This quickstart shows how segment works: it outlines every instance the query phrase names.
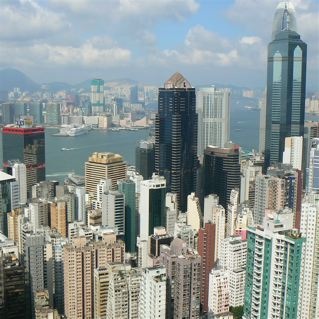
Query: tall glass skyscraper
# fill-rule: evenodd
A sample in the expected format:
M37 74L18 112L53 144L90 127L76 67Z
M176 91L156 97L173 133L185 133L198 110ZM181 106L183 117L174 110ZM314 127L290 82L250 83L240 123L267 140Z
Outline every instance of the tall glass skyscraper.
M268 47L267 89L266 126L265 155L265 169L271 164L277 162L282 162L282 158L286 137L295 136L303 136L304 130L305 96L306 74L306 67L307 45L300 39L300 35L297 33L295 13L294 9L291 3L287 2L282 2L278 5L273 22L273 38Z
M164 88L159 88L158 111L155 122L155 169L158 174L165 177L167 184L167 191L177 194L179 207L182 211L186 211L187 197L190 193L195 191L197 162L197 131L198 119L196 111L196 99L195 88L191 87L190 83L179 73L174 73L165 83Z
M18 124L20 125L7 125L2 130L3 167L6 169L10 167L9 160L18 160L26 165L27 189L28 195L30 195L31 187L38 182L44 181L46 177L45 172L45 131L43 127L38 127Z

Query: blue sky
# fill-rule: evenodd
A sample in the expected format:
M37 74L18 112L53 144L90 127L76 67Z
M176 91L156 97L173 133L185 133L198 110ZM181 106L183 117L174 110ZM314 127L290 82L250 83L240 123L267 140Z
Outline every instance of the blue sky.
M161 85L175 70L183 73L193 85L209 84L214 82L261 87L265 86L266 56L267 44L270 40L273 14L279 1L273 0L99 0L0 0L0 67L12 67L22 70L39 82L56 81L78 82L94 77L101 77L107 80L122 78L130 78L146 84ZM308 87L319 89L319 0L293 0L296 11L299 32L308 45Z

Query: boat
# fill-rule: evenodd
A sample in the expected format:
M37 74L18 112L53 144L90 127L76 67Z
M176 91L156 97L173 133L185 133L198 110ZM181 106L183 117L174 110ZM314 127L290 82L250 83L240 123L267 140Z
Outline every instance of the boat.
M88 132L88 127L84 125L83 125L79 127L73 127L68 130L67 133L68 136L72 136L72 137L81 135L89 133Z
M69 148L63 148L65 147L61 148L61 151L69 151L73 149Z

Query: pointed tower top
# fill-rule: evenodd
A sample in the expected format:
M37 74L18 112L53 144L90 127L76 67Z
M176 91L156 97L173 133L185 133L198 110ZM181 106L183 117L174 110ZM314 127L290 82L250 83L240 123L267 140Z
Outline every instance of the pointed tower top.
M275 13L273 23L272 38L275 39L276 35L280 32L285 30L289 30L297 32L297 26L295 14L295 10L293 4L289 1L281 1L278 5Z
M170 88L191 88L191 86L187 79L182 75L178 72L176 72L165 82L164 87L169 89Z

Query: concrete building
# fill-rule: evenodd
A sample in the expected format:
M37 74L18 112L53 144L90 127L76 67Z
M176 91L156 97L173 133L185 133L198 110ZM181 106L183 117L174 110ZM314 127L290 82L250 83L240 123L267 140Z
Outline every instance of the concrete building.
M166 319L166 269L163 267L154 267L152 268L144 268L142 271L142 275L140 292L139 309L139 319Z
M175 230L175 224L177 220L178 216L178 207L177 198L176 194L170 193L166 193L165 203L166 209L166 229L168 234L174 234Z
M11 166L7 168L8 173L13 176L16 180L18 184L19 190L19 204L24 206L27 202L27 171L26 166L25 164L18 161L9 161L9 166Z
M207 146L212 145L218 147L224 147L226 142L230 140L230 89L218 89L214 87L204 87L197 90L196 99L196 107L198 115L198 149L197 153L199 157L203 156L205 150Z
M109 153L102 153L94 152L89 158L85 165L85 185L86 191L92 198L96 198L96 187L101 179L111 179L112 183L112 190L117 189L117 183L118 181L126 178L126 164L123 160L122 156L117 154Z
M220 269L214 269L210 271L209 280L209 291L208 304L209 312L217 315L229 312L229 290L228 285L229 281L228 277L228 273Z
M280 213L272 219L265 219L263 226L249 228L247 240L247 261L245 291L244 304L244 314L243 318L258 318L262 319L271 318L297 318L298 304L298 293L300 281L300 271L301 267L302 251L304 240L297 229L293 229L293 215Z
M303 147L303 137L301 136L294 136L292 137L286 137L285 140L285 146L283 154L283 163L286 164L290 164L295 169L302 170Z
M66 238L67 236L67 229L68 231L67 224L67 213L66 202L62 200L56 200L58 201L51 202L50 205L50 222L51 228L57 230L62 236Z
M191 193L191 194L187 196L187 209L186 213L187 219L187 224L191 226L196 233L200 229L202 212L201 214L201 212L199 200L200 199L195 196L195 193Z
M67 318L74 319L84 318L87 319L94 318L94 289L92 289L94 281L94 268L106 267L108 263L123 263L125 250L124 242L120 241L116 241L116 235L110 236L108 235L99 241L92 242L87 242L87 240L84 236L73 239L73 243L65 246L63 259L64 265L64 296L65 314Z
M91 82L91 91L90 100L91 104L92 114L100 114L104 112L105 103L104 96L104 80L100 79L93 79Z
M201 257L198 252L188 247L186 243L179 238L175 238L171 243L170 246L162 246L160 259L162 265L166 268L168 280L167 293L167 318L199 318L200 311L201 274Z
M198 252L202 259L201 284L201 302L204 312L208 312L208 303L209 281L209 274L214 266L216 260L215 255L216 228L216 225L211 223L205 223L204 228L200 228L198 234Z
M205 197L204 202L204 223L211 223L215 224L215 230L216 234L215 241L215 261L221 258L221 245L222 241L225 237L226 222L225 209L219 204L217 196L211 194L211 195Z
M114 191L110 190L102 195L102 226L109 226L117 230L118 234L124 236L125 232L125 195L119 191Z
M316 318L319 317L319 306L318 287L319 265L319 208L319 195L315 193L310 193L304 199L302 205L301 216L300 231L302 235L306 240L303 246L302 255L302 260L300 272L299 300L298 313L298 319Z
M108 289L108 293L106 314L106 318L113 319L129 318L132 319L139 319L139 306L140 298L141 290L140 292L141 278L141 270L137 268L132 268L129 266L121 265L123 266L112 270L110 273L110 280Z

